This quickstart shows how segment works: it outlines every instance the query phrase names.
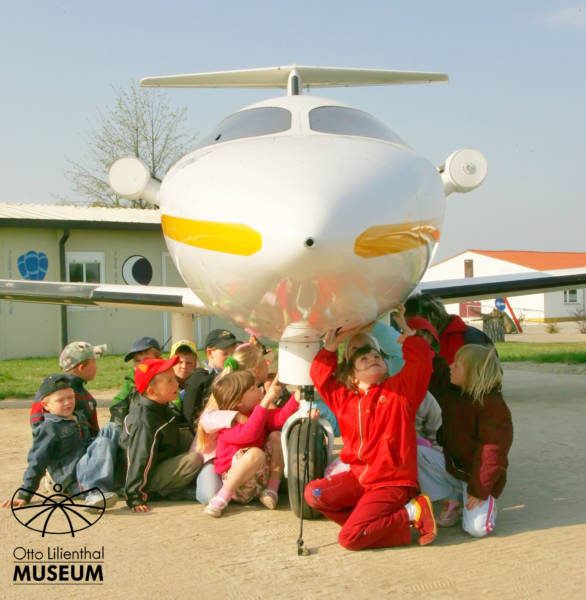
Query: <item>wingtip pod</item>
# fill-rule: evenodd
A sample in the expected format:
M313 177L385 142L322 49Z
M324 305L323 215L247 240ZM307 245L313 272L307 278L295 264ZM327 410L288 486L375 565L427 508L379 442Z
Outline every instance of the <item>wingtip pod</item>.
M108 175L109 183L114 192L125 198L132 200L136 200L141 199L155 206L159 206L159 198L160 182L152 177L148 168L139 158L132 156L128 156L116 160L110 167Z
M451 154L446 160L444 164L438 168L444 187L444 192L446 196L454 192L465 193L471 191L481 185L487 174L487 160L481 152L473 149L460 149Z

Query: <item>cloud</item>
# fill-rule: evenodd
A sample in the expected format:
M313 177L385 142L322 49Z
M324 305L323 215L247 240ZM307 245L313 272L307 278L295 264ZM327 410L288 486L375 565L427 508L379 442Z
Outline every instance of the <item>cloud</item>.
M550 13L543 16L543 22L564 27L586 30L586 2L581 2Z

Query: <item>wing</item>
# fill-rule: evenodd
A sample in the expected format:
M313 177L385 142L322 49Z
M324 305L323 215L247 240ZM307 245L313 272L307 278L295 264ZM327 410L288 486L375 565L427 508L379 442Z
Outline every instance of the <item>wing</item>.
M502 296L508 297L577 288L586 287L586 269L565 269L539 273L523 273L495 276L420 282L412 293L425 292L454 303L478 299L496 298Z
M26 302L119 308L143 309L195 314L200 315L213 314L189 288L154 286L72 283L68 282L44 282L20 280L0 280L0 299Z

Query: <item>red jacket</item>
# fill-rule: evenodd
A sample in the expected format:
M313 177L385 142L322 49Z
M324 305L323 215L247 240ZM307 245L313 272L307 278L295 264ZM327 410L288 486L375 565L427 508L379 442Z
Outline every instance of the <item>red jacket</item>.
M246 423L236 424L231 427L223 429L218 433L216 455L214 462L214 469L217 473L221 474L230 469L233 456L241 449L253 447L262 448L266 441L267 433L276 430L280 430L285 422L298 408L298 403L293 394L282 408L275 409L266 409L259 404L254 409Z
M446 360L448 364L452 364L455 354L463 345L470 344L493 345L492 340L483 332L475 327L469 326L457 315L450 315L451 319L450 322L439 335L440 349L439 354Z
M496 498L500 495L506 483L507 456L513 440L513 428L510 412L500 392L493 392L484 397L482 406L472 401L472 398L450 383L449 370L446 361L440 357L436 357L429 389L442 408L442 426L438 433L438 440L443 446L447 471L455 477L468 483L468 492L473 496L484 500L490 495Z
M433 355L428 343L421 337L409 336L403 345L404 366L399 373L364 391L354 392L338 381L334 374L337 367L337 352L330 352L324 349L320 350L312 362L310 373L313 381L321 396L337 417L344 445L339 458L348 464L364 488L371 489L386 486L404 486L417 487L417 448L415 428L415 414L427 391Z

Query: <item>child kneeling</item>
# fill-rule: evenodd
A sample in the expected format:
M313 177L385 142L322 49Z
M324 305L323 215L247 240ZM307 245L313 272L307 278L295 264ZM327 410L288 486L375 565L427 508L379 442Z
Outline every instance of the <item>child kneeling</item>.
M85 494L85 504L90 507L99 508L107 508L116 503L118 497L112 490L114 486L114 467L118 450L119 428L107 423L92 440L88 422L83 411L75 413L76 400L71 379L65 374L51 374L43 380L38 392L44 412L44 418L33 431L33 443L28 455L28 466L24 474L22 487L12 501L6 500L1 506L22 506L30 502L46 470L55 484L61 486L60 492L72 496Z
M415 427L415 415L427 391L433 354L428 342L404 325L403 350L405 365L397 375L389 377L384 358L377 349L368 344L356 350L349 359L347 386L336 378L338 344L346 337L352 334L352 330L340 333L330 331L326 336L323 349L318 352L312 364L310 374L319 393L337 417L344 444L340 459L351 467L348 471L310 482L305 488L304 495L307 504L342 526L338 538L340 545L351 550L407 545L411 543L411 525L419 531L418 543L425 546L436 538L436 528L431 504L427 496L418 493L417 474L417 445ZM401 308L398 320L404 322ZM433 326L429 325L430 331L436 336Z
M507 457L513 439L513 429L510 412L503 399L501 391L502 371L494 346L467 344L457 351L453 362L449 368L441 357L436 357L430 388L441 407L442 415L441 443L443 447L443 455L435 450L419 447L419 479L422 490L429 495L432 501L444 499L443 510L437 520L438 526L447 527L456 525L462 519L462 528L474 537L483 537L494 530L496 517L496 498L502 493L506 482Z

